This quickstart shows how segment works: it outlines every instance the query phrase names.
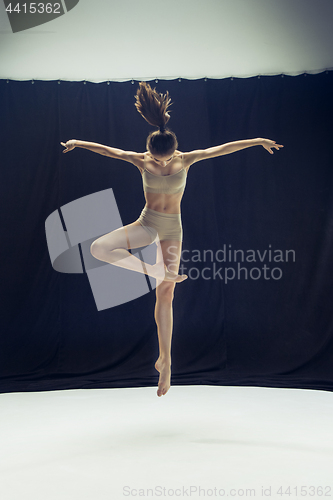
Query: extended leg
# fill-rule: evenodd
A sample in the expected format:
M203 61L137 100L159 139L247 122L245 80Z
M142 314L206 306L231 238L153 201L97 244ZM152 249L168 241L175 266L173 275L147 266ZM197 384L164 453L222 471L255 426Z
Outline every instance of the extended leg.
M155 364L155 368L160 374L157 395L161 396L166 394L170 387L171 371L171 346L173 323L173 311L172 306L174 294L175 283L164 281L156 289L155 321L157 325L159 346L159 357ZM181 249L181 241L176 241L167 240L161 242L161 246L163 254L164 262L169 270L174 273L178 273Z

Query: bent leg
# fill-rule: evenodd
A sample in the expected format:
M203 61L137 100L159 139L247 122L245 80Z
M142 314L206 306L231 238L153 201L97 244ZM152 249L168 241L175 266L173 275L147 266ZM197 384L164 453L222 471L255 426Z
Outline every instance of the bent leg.
M130 270L149 275L157 280L157 286L164 280L174 282L180 282L187 278L187 275L180 276L176 273L167 269L163 261L163 255L157 233L157 231L152 228L147 229L142 226L138 220L131 224L115 230L99 238L93 242L90 249L91 253L96 259ZM127 249L133 249L143 247L149 245L156 240L157 248L157 259L154 265L146 263L130 253Z
M126 226L117 229L99 238L92 243L90 253L97 259L126 269L135 271L143 274L147 274L155 278L160 282L164 279L165 273L163 261L159 261L154 265L147 264L130 253L128 249L140 248L151 244L154 240L153 236L145 230L138 221Z

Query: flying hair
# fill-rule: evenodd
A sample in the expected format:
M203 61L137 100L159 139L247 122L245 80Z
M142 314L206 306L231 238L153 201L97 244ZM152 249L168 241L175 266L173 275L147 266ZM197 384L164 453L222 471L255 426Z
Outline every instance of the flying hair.
M177 137L172 131L165 127L170 118L170 114L168 113L168 109L171 104L171 99L168 91L164 94L159 93L146 82L140 82L139 87L137 91L135 104L136 108L143 118L151 125L159 128L148 135L146 146L150 153L156 155L168 155L172 156L178 145Z
M162 133L165 129L165 124L170 120L170 115L167 110L171 104L171 99L168 91L164 94L158 93L155 88L153 90L147 82L140 82L138 90L137 90L135 106L138 111L142 116L150 125L158 127Z

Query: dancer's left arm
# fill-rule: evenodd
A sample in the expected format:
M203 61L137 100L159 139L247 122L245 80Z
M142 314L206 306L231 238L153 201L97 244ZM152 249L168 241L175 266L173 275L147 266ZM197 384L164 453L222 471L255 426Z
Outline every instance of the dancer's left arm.
M186 166L189 166L194 163L202 160L216 157L228 154L247 148L255 146L261 146L265 148L270 154L273 154L273 148L278 150L284 146L275 143L277 142L268 139L260 138L255 139L243 140L226 143L219 146L209 148L202 150L196 150L188 153L184 153L184 158Z

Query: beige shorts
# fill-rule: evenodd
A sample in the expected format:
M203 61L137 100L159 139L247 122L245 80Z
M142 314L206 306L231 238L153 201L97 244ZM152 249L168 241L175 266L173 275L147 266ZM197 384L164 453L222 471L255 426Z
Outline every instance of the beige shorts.
M173 240L182 241L183 237L182 225L181 220L181 214L171 214L163 213L144 207L138 220L144 228L151 236L153 242L156 237L157 233L160 241L167 240Z

